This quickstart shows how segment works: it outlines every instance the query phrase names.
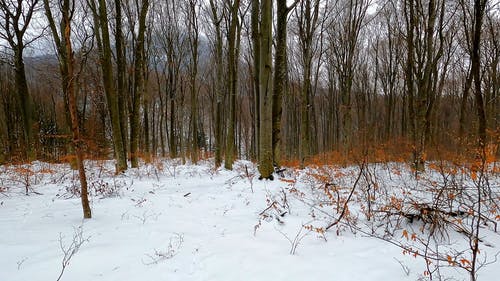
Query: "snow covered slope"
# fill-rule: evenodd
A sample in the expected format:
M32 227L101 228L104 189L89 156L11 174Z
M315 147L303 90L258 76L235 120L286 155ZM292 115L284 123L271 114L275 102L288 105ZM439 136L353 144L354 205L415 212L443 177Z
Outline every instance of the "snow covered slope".
M63 268L64 250L70 259L60 279L73 281L176 280L230 281L239 280L288 280L384 281L415 280L421 277L426 269L423 259L401 254L403 250L382 240L349 231L308 231L303 225L325 226L329 218L311 213L314 209L291 188L290 183L301 180L297 173L287 173L287 180L257 181L255 165L244 161L237 162L235 171L213 170L212 163L206 162L196 166L179 164L171 159L127 171L124 175L114 176L111 162L88 162L89 183L91 191L93 218L83 222L79 198L73 194L78 187L77 176L67 166L43 163L36 163L23 169L1 166L0 188L5 189L0 195L0 281L57 280ZM481 269L479 280L495 280L500 274L500 266L493 264ZM469 278L463 270L452 268L442 274L460 280ZM498 251L499 237L491 236L490 257ZM273 201L287 206L272 206L273 212L264 212ZM295 187L309 193L310 188L304 183ZM72 242L82 245L71 256ZM29 196L23 194L29 182Z

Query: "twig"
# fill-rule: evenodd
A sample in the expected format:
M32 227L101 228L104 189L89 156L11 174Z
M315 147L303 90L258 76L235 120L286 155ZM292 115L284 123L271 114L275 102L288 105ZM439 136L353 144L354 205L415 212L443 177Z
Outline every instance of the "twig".
M261 212L260 211L259 216L261 216L267 212L269 210L274 207L277 203L276 201L273 201L268 207Z
M408 266L404 264L403 263L403 262L394 257L395 260L400 264L402 268L405 273L406 276L409 276L410 274L410 270Z
M16 262L17 264L17 269L20 270L21 266L28 258L29 257L25 257L21 260Z
M276 228L275 229L283 236L289 241L291 247L289 253L289 254L294 255L298 246L302 240L304 238L311 232L308 228L308 231L302 234L303 228L304 230L304 225L302 225L299 230L295 236L293 240L286 234L280 230Z
M344 204L342 211L339 217L332 223L325 228L325 230L329 230L332 227L338 224L343 218L346 212L348 203L349 203L363 173L364 168L365 164L363 163L360 168L360 170L357 177L348 197Z
M146 262L143 260L143 264L148 265L158 264L160 262L164 260L173 258L176 254L177 256L178 251L181 247L184 241L184 237L183 234L175 233L170 239L169 243L166 250L164 251L160 251L156 249L155 250L154 254L146 254L146 256L152 261Z
M85 238L83 236L83 228L84 227L80 226L75 228L71 244L66 247L63 242L63 237L60 232L59 239L60 248L64 254L61 263L62 267L59 275L56 281L60 281L63 275L73 256L78 252L80 248L84 243L89 241L89 237Z

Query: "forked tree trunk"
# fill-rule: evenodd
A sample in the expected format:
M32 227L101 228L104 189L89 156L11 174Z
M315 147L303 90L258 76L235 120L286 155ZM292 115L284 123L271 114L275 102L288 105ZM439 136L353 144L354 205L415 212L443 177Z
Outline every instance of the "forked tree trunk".
M102 72L104 91L106 96L107 106L110 115L113 141L114 151L115 157L117 162L116 167L116 173L119 173L127 169L127 163L120 122L120 115L118 103L118 94L116 90L113 70L111 41L110 40L110 34L108 26L108 16L106 4L106 0L88 0L88 2L92 11L94 20L94 27L96 34L96 39L99 51L100 65Z

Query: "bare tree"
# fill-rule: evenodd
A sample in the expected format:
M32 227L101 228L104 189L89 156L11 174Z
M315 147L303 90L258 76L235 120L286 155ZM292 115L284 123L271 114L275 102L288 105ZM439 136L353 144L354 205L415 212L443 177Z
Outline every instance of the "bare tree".
M298 33L302 74L300 117L300 146L299 155L301 166L303 166L311 151L311 117L313 106L312 100L313 83L312 85L314 47L315 43L314 40L316 37L319 26L319 21L320 1L316 0L308 0L304 1L301 1L296 10Z
M43 0L45 12L56 48L58 56L63 91L68 98L68 104L71 121L71 128L74 148L76 155L78 169L81 188L81 201L83 209L84 218L91 218L91 209L89 203L87 181L83 159L82 142L80 135L80 130L76 103L76 82L78 74L75 70L75 61L72 40L72 22L76 9L76 3L72 0L55 0L51 3L47 0ZM61 16L57 25L56 19L52 13L53 6L57 6Z
M24 55L25 48L36 38L26 38L26 33L32 19L35 11L38 7L39 0L28 0L24 1L18 0L0 0L0 38L6 41L12 50L13 54L13 59L18 103L21 110L23 124L24 136L25 156L27 160L32 160L35 158L33 125L34 121L33 105L33 101L29 91L25 68Z
M430 0L426 6L419 0L407 0L404 4L404 9L406 24L407 61L406 78L406 82L409 100L409 106L411 137L413 144L413 160L414 166L417 171L421 171L424 169L426 145L430 136L430 130L431 118L438 92L438 85L443 76L438 71L438 67L443 57L445 45L445 14L446 8L445 1L439 1Z
M125 76L127 75L126 70L126 54L123 30L122 1L118 0L114 0L115 12L115 34L114 32L116 55L116 77L117 81L116 85L118 109L121 137L123 145L124 155L127 155L128 127L127 116L126 96L127 96Z
M229 19L229 25L227 38L228 42L228 71L229 107L227 136L226 141L225 164L225 169L232 169L236 154L235 155L236 113L236 103L238 75L238 51L237 46L239 43L239 13L240 1L236 0L232 1L228 0L227 4L228 6L230 18Z
M253 0L251 6L251 34L253 62L253 82L254 112L254 124L253 128L254 132L254 147L256 159L260 159L259 153L260 145L259 147L260 138L259 134L260 120L260 56L260 28L259 24L260 20L260 0Z
M127 169L127 163L124 140L120 123L120 113L118 103L118 94L116 90L112 58L112 52L111 39L108 24L108 13L105 0L87 0L87 3L92 11L94 24L95 35L99 52L100 63L105 94L106 94L107 107L110 115L114 150L117 162L116 167L116 172L119 173Z
M486 130L487 124L484 101L481 83L481 75L480 71L481 67L481 39L483 22L487 1L488 0L474 0L474 14L472 24L472 43L471 66L471 72L474 82L475 91L474 92L477 114L479 124L478 127L478 136L479 146L483 148L486 146L487 138ZM477 241L475 247L478 247Z
M217 4L214 0L210 0L211 20L214 27L214 47L215 74L215 92L216 97L215 120L215 166L218 167L222 164L222 151L224 144L222 136L222 108L224 99L223 84L223 46L221 25L223 18L223 12L219 9Z
M260 113L259 136L259 167L260 177L266 179L273 179L273 170L272 133L272 94L273 90L272 75L272 0L261 0L260 40L260 48L259 79L260 86L259 95L259 107Z
M132 4L128 1L125 2L133 41L134 45L134 55L133 89L130 100L130 112L129 116L130 120L130 159L132 168L138 167L140 128L140 118L141 102L144 96L146 85L146 79L144 69L147 64L147 60L145 46L147 22L146 24L150 1L148 0L135 0L132 8ZM134 20L137 20L138 24L137 31L135 28Z
M500 87L497 86L500 85L500 19L494 15L490 8L490 12L486 11L486 21L485 25L486 31L482 38L487 42L482 55L484 58L486 68L484 77L485 89L484 93L485 107L487 118L487 127L493 131L500 126L500 119L498 116L498 110L500 107Z
M165 105L165 115L169 122L165 122L167 133L169 152L170 157L174 158L178 156L180 132L177 127L177 112L181 106L179 103L179 96L182 94L180 90L180 82L182 62L186 59L187 49L187 41L182 32L182 28L181 9L179 1L169 0L159 4L156 15L155 35L158 34L158 43L164 56L165 60L163 69L165 78L165 100L168 101Z
M297 0L292 3L289 7L286 0L277 0L276 40L276 46L275 51L273 88L272 117L272 126L273 164L279 167L280 157L281 131L281 123L283 100L283 96L287 94L288 73L287 42L287 31L288 15L299 1Z
M365 25L365 19L368 7L372 4L370 0L346 0L337 2L336 8L337 12L336 17L331 19L332 23L329 31L330 49L334 57L334 61L337 74L340 98L341 130L342 146L344 151L348 151L353 145L352 130L352 91L354 79L354 75L359 61L359 54L360 34L361 30Z
M186 9L187 26L188 30L187 33L190 51L189 76L189 83L191 104L190 115L190 131L191 139L189 142L189 148L191 161L196 164L199 156L198 135L198 88L197 77L198 73L199 35L199 24L198 20L199 4L197 0L189 0L186 4Z
M398 47L403 43L398 30L400 25L399 20L400 20L393 2L391 2L380 12L380 21L384 26L381 34L377 36L375 44L375 59L376 71L380 80L380 85L384 96L385 118L385 124L384 139L388 139L398 136L397 131L398 119L404 119L404 116L396 116L398 97L397 93L400 88L400 80L401 62L403 55L403 49Z

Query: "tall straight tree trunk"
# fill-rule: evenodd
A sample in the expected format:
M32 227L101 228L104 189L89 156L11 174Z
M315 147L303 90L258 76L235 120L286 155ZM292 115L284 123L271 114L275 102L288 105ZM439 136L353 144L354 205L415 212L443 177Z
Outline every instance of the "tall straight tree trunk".
M473 38L472 44L471 71L474 82L475 92L474 90L475 103L478 120L478 140L480 148L484 148L486 144L487 138L486 130L487 126L486 116L482 90L481 87L481 72L480 68L481 60L480 48L482 27L485 8L486 8L486 0L475 0L474 3Z
M176 136L175 131L176 122L175 113L175 97L174 92L172 89L169 95L170 105L170 114L169 140L169 145L170 151L169 149L169 154L172 159L177 157L177 144L175 136Z
M116 173L119 173L127 169L127 162L120 123L120 116L118 104L118 95L116 90L113 69L113 65L111 60L112 56L112 52L108 24L108 15L106 5L106 0L98 0L97 4L94 0L88 0L92 10L94 18L94 27L96 34L97 43L99 51L100 60L100 64L102 71L104 91L106 96L107 106L110 115L114 150L117 163L116 164Z
M218 14L216 4L215 6L214 0L210 0L210 2L212 13L212 21L215 28L215 34L214 53L216 68L215 89L216 93L215 120L215 166L218 167L222 164L222 150L223 146L222 129L222 117L223 93L223 77L222 79L223 71L223 55L222 38L221 27L220 27L222 19Z
M425 38L425 51L427 60L423 68L423 76L421 79L417 79L417 90L418 88L416 104L416 132L417 138L416 147L417 149L415 163L415 168L419 171L424 170L425 158L424 156L429 136L429 131L428 126L429 122L427 112L431 112L435 92L432 85L438 77L433 77L434 62L433 55L435 47L434 37L434 28L436 20L436 4L434 0L430 0L428 6L428 20L426 25Z
M157 135L155 131L155 103L152 101L150 92L148 88L149 78L149 51L145 49L144 56L144 61L142 69L144 81L143 82L143 119L144 125L143 134L144 140L143 151L146 162L150 162L152 155L156 157L156 137ZM144 43L149 47L150 41L150 33L147 34L148 39L145 40L148 42Z
M146 74L144 72L143 76L145 80L144 84L143 97L143 132L144 142L142 150L144 155L145 162L151 162L151 135L153 139L153 144L155 139L154 124L154 111L152 114L152 133L150 126L150 100L149 93L147 89L147 82L148 80Z
M301 118L300 125L300 163L301 167L304 167L306 160L309 155L310 151L310 106L311 108L310 100L311 92L310 94L311 84L311 69L309 64L310 60L307 59L307 61L304 66L303 80L301 92L301 107L300 114ZM304 55L309 57L309 51L306 51Z
M170 123L168 129L167 138L168 136L169 155L172 159L177 157L176 129L175 131L176 123L175 109L176 101L176 97L177 77L174 72L175 72L174 65L175 64L174 59L173 48L171 44L170 45L167 51L167 81L166 85L167 97L168 101L166 101L167 105L169 104L169 110L167 109L165 114L168 115L169 122L166 122L166 124Z
M251 8L251 33L253 52L253 68L254 78L253 76L254 103L253 103L255 115L254 120L254 149L256 159L259 160L260 159L260 155L259 151L260 147L259 143L260 141L260 98L260 65L260 30L259 26L260 10L260 0L253 0Z
M197 84L198 62L198 27L196 7L198 1L194 0L189 0L188 25L188 35L190 43L191 54L190 75L190 94L191 104L190 121L191 139L189 143L191 152L190 156L192 163L197 164L199 155L198 138L198 98L197 91L198 93Z
M286 0L277 0L277 28L274 70L274 80L272 108L272 139L273 161L273 165L280 166L280 147L282 135L281 132L281 122L282 112L283 96L287 94L288 71L287 56L287 18L290 11L293 6L289 8Z
M419 166L418 165L419 154L415 145L418 139L417 134L415 109L414 92L414 76L413 72L414 66L414 33L416 22L415 24L414 5L413 0L405 0L405 5L404 10L405 14L407 34L406 38L407 50L407 60L405 72L405 81L407 89L410 128L411 136L413 144L413 161L415 166Z
M21 37L21 42L14 50L14 58L15 78L17 93L18 100L21 111L23 124L24 136L24 146L26 154L25 153L26 160L30 161L35 159L34 145L33 140L33 105L32 98L29 92L26 76L24 60L23 59L23 53L24 47Z
M132 101L132 109L130 115L130 156L131 166L134 168L138 167L138 158L139 130L139 122L141 98L143 98L145 87L145 80L143 67L145 62L145 42L146 20L149 7L149 0L142 0L142 3L138 20L139 20L139 24L137 36L136 47L134 57L135 57L134 74L134 85Z
M228 38L228 52L229 84L229 115L225 157L225 168L231 170L235 159L235 147L236 109L237 84L238 58L237 43L238 37L237 30L239 23L238 15L240 2L239 0L235 0L231 6L231 15Z
M259 147L259 167L260 177L266 179L273 179L273 163L272 140L272 55L272 0L262 0L261 4L260 47L260 71L259 75L260 89L260 130L259 134L260 138Z
M125 81L126 69L126 65L125 44L123 36L122 21L122 13L121 0L114 0L115 8L115 29L116 29L114 37L115 37L116 59L116 65L117 81L116 85L117 95L118 111L120 123L121 136L123 145L123 153L122 157L126 159L127 153L128 131L127 113L126 98L126 85Z
M464 87L463 93L461 98L459 118L459 136L462 140L465 134L466 121L467 111L467 102L469 97L469 93L472 86L472 81L473 79L472 72L468 72L465 82Z

